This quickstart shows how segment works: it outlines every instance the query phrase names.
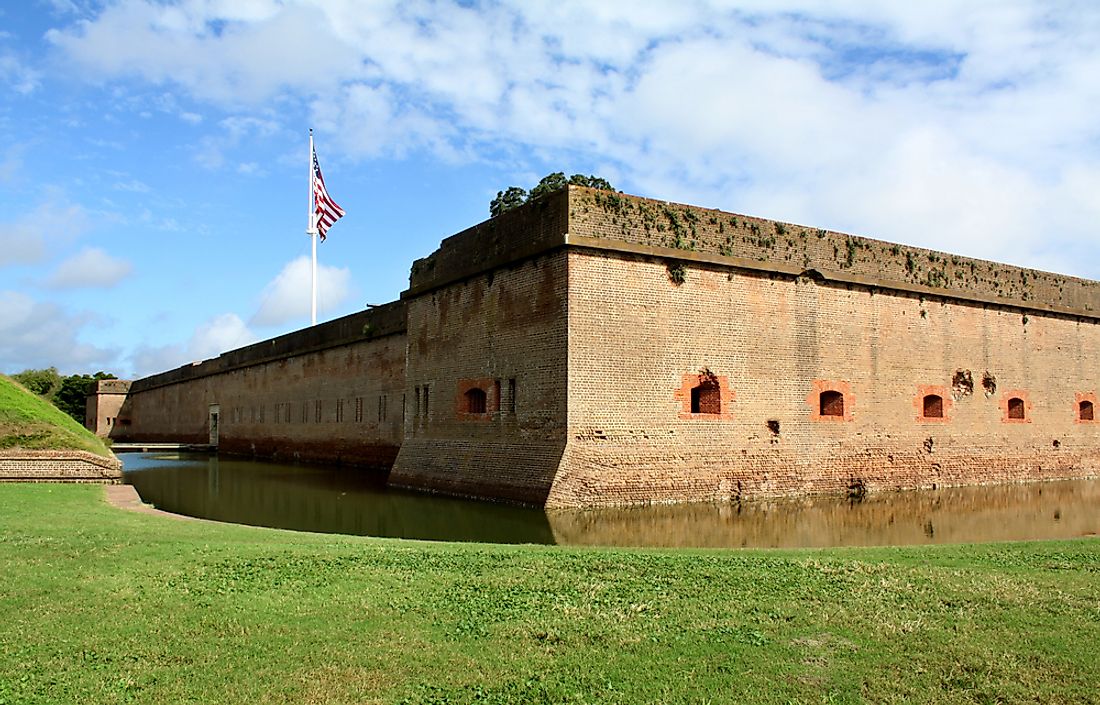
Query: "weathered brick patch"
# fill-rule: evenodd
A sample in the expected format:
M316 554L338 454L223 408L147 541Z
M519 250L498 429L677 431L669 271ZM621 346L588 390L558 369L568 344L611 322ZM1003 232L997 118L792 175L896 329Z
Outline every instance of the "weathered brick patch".
M51 451L7 450L0 453L0 482L74 482L117 483L121 481L122 473L122 463L116 458L106 458L82 451Z

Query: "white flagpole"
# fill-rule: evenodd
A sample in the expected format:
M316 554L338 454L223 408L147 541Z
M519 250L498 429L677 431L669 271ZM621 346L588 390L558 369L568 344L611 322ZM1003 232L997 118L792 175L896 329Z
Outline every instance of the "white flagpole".
M312 253L311 272L311 325L316 325L317 319L317 232L315 220L314 185L314 149L312 128L310 128L309 135L309 206L307 223L307 233L310 237Z

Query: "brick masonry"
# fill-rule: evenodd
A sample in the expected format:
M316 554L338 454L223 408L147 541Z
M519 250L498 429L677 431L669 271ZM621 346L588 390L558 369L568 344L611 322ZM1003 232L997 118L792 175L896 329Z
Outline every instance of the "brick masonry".
M216 358L134 382L123 411L132 423L111 434L112 439L206 444L216 440L220 451L281 459L334 462L385 469L391 467L402 439L405 350L404 305L398 302L224 354ZM211 426L213 412L217 412L217 439L212 438Z
M1019 311L818 281L810 277L751 274L713 266L689 267L683 285L671 283L665 263L594 252L570 253L569 443L548 503L550 507L676 500L716 500L822 492L926 487L1094 475L1100 470L1100 427L1078 422L1075 410L1082 391L1100 387L1094 360L1100 345L1100 329L1095 322L1054 315L1032 315L1025 324ZM685 417L673 391L682 389L683 377L705 369L726 378L733 394L728 417L707 422ZM999 390L989 395L981 388L945 402L946 417L933 425L915 418L914 397L934 389L946 393L957 370L995 377ZM817 402L825 389L844 393L843 416L821 416ZM1027 410L1024 420L1007 419L1007 399L1023 398Z
M130 423L128 412L124 414L123 410L131 385L130 381L113 379L111 380L98 380L93 387L86 399L86 408L85 427L100 437L107 438L124 434Z
M1100 283L728 213L572 187L445 239L436 253L415 262L401 301L134 383L126 402L133 436L146 440L207 442L211 404L219 408L219 445L232 452L392 466L391 484L560 507L745 498L1095 476L1100 472L1100 423L1081 417L1100 387L1095 361L1100 343Z
M8 450L0 452L0 482L20 481L25 482L83 482L112 483L121 481L121 463L115 457L107 458L83 451L53 451Z
M543 505L559 467L566 440L567 386L566 252L559 249L486 274L473 277L408 298L408 349L405 397L413 400L399 456L389 479L394 484L463 495L490 497ZM462 405L462 396L475 385L487 392L487 414L469 414Z

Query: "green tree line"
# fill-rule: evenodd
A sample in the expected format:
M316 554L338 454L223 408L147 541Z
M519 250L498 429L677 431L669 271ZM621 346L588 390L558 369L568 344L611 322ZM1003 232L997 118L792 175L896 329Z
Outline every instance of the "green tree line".
M83 425L85 419L86 397L95 381L118 378L114 375L100 370L93 375L83 374L61 376L55 366L44 369L28 369L10 376L28 390L48 401Z

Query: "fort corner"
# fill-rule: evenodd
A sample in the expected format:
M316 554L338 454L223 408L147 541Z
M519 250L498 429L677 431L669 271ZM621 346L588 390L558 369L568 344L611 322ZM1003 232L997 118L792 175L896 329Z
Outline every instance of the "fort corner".
M127 435L130 418L127 400L131 385L131 381L114 379L96 380L86 397L85 420L84 427L101 437L119 438Z
M131 421L106 428L107 436L204 444L211 436L211 408L218 409L218 446L226 452L372 466L387 470L392 484L556 507L731 499L822 492L845 492L1094 476L1100 471L1100 426L1095 415L1100 344L1100 283L757 218L572 186L458 233L412 267L409 289L393 303L223 354L217 358L133 382L117 416Z

